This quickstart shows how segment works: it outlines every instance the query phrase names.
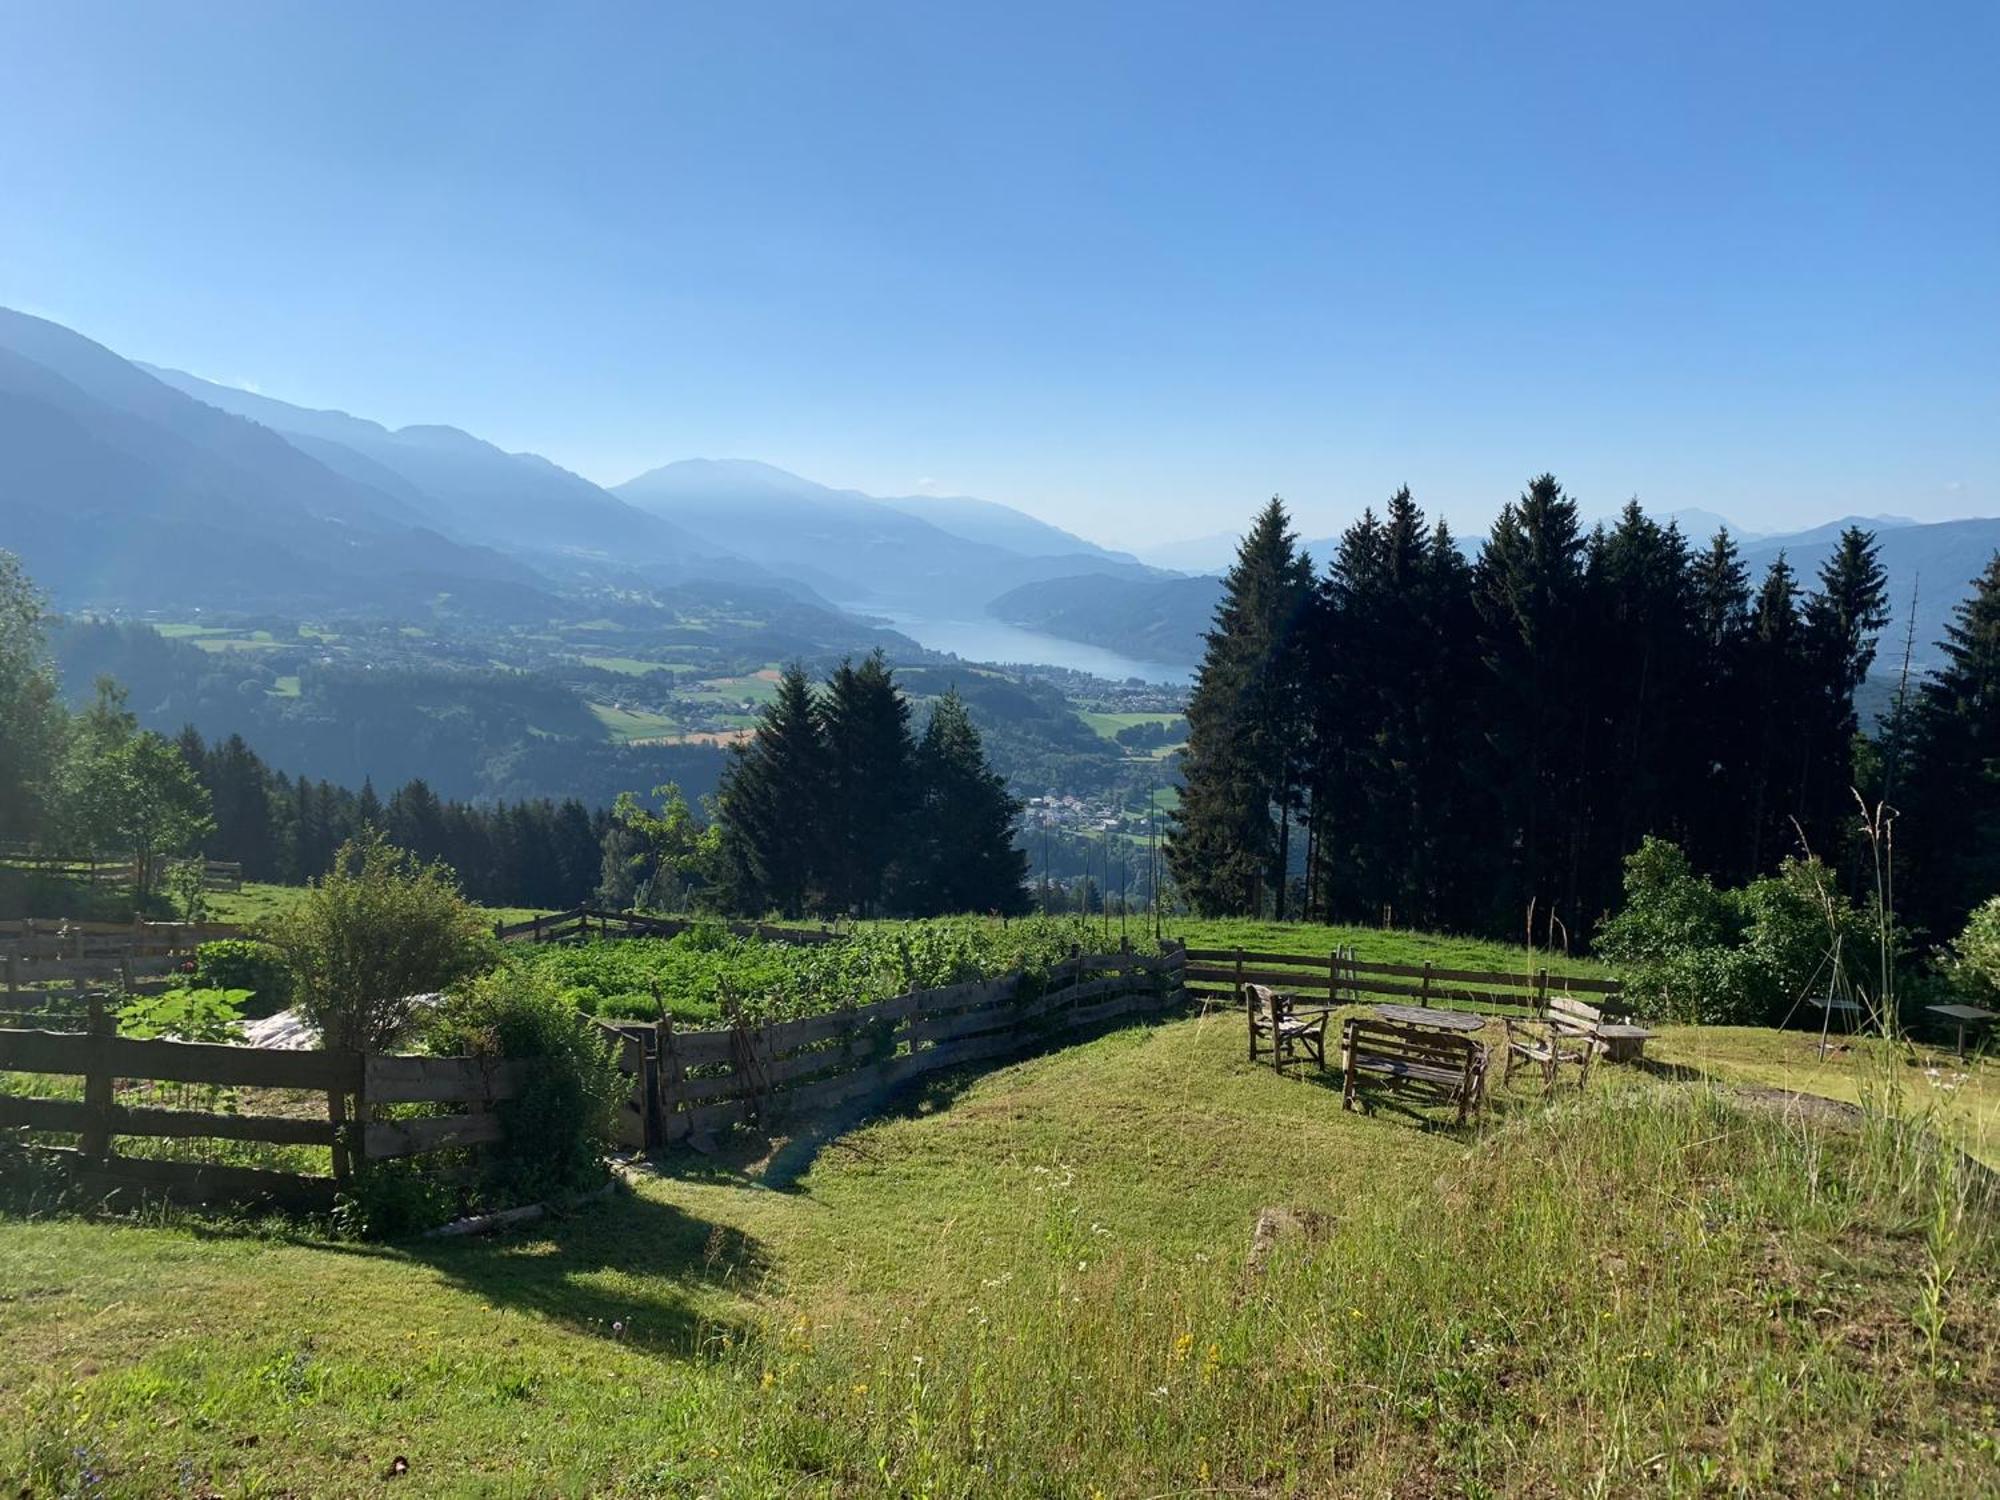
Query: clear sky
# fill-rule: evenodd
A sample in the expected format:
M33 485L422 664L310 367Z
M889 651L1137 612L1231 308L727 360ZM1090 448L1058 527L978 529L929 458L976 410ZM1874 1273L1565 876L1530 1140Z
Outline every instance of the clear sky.
M1636 494L1659 511L1700 505L1767 532L1847 513L2000 514L2000 7L1993 4L1305 5L863 4L28 3L0 3L0 302L55 318L129 355L390 422L445 421L611 482L680 456L748 456L874 493L979 493L1126 545L1229 528L1278 491L1315 535L1406 481L1435 509L1480 525L1533 472L1552 467L1594 512Z

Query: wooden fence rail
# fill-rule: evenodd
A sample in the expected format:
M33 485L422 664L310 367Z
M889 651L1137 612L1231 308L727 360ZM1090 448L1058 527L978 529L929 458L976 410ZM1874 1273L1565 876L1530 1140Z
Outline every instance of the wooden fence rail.
M1186 948L1186 981L1191 993L1242 1003L1242 986L1262 983L1288 992L1327 997L1331 1004L1356 1003L1375 997L1435 1007L1541 1013L1551 995L1582 994L1600 997L1594 1002L1614 1011L1620 1008L1624 986L1617 980L1553 973L1544 966L1525 965L1521 972L1461 969L1431 964L1391 964L1360 961L1346 948L1315 954L1268 953L1242 949Z
M550 914L511 924L496 924L493 935L502 942L545 943L582 942L594 937L608 939L678 936L697 924L692 919L660 917L628 912L613 912L581 906L563 912ZM732 921L720 924L735 936L799 944L822 944L841 940L841 935L830 928Z
M1075 956L1059 964L1040 987L1020 975L908 994L822 1015L753 1025L740 1020L723 1030L680 1031L669 1023L610 1025L621 1036L620 1067L634 1082L622 1119L621 1141L631 1147L653 1149L682 1142L704 1144L717 1132L737 1124L799 1116L886 1092L927 1072L1015 1054L1117 1019L1162 1011L1182 1000L1185 959L1174 949L1155 957L1125 952Z
M121 1037L111 1033L101 997L93 996L86 1033L0 1028L0 1072L83 1077L83 1098L0 1094L0 1127L75 1135L75 1147L43 1146L91 1194L127 1190L191 1201L253 1199L308 1209L329 1207L357 1159L384 1159L501 1140L503 1124L490 1105L519 1095L530 1063L473 1057L429 1057L252 1047ZM330 1148L330 1171L326 1175L117 1154L113 1143L123 1137L200 1139ZM250 1102L281 1104L289 1113L159 1106L152 1094L131 1086L160 1083L285 1092L294 1097ZM379 1106L421 1104L448 1105L458 1112L421 1116L377 1116ZM316 1113L300 1113L300 1093L317 1096Z

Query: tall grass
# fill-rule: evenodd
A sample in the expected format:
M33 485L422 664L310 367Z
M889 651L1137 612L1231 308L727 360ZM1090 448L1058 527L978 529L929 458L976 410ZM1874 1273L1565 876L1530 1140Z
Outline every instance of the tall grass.
M1092 1213L1104 1185L1050 1162L1019 1206L1040 1225L1038 1253L969 1296L937 1296L900 1317L849 1327L787 1322L735 1360L737 1381L760 1399L727 1459L740 1473L797 1474L911 1494L1323 1493L1328 1487L1398 1493L1829 1492L1897 1468L1920 1489L1954 1492L1963 1475L1924 1470L1924 1439L1962 1438L1997 1370L1992 1335L1954 1295L1970 1279L1990 1298L1996 1266L1991 1228L1966 1212L1953 1151L1918 1130L1843 1130L1742 1112L1709 1088L1643 1088L1590 1098L1492 1133L1437 1180L1384 1182L1317 1237L1295 1235L1258 1269L1245 1256L1173 1258L1110 1234Z

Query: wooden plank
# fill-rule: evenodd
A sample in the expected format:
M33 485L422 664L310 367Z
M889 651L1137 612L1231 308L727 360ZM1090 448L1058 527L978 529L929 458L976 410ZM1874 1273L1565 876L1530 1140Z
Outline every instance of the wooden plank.
M188 1110L114 1106L105 1114L110 1136L225 1139L288 1145L332 1146L336 1129L329 1120L256 1115L240 1115ZM84 1101L0 1095L0 1126L19 1126L37 1130L83 1132L96 1112Z
M80 1075L91 1070L93 1047L103 1047L107 1071L114 1078L323 1090L340 1087L352 1090L360 1079L357 1055L327 1051L264 1049L215 1044L110 1037L94 1038L79 1034L0 1029L0 1070Z
M486 1112L405 1120L368 1122L363 1132L364 1154L372 1160L420 1154L450 1146L462 1146L495 1142L503 1138L504 1132L499 1115Z
M369 1103L494 1101L517 1097L526 1078L528 1065L522 1061L473 1057L437 1057L370 1054L366 1060L362 1092Z
M732 1033L728 1031L677 1031L672 1036L673 1055L683 1067L696 1067L729 1062L732 1057Z
M332 1179L266 1170L204 1163L111 1156L101 1164L91 1163L77 1153L55 1149L46 1153L69 1164L78 1187L91 1196L121 1191L198 1203L222 1200L253 1201L264 1199L302 1207L331 1207L335 1185Z

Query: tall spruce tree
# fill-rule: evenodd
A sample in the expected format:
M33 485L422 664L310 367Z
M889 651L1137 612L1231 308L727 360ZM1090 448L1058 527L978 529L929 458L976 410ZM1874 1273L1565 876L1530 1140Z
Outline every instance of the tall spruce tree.
M1797 804L1796 758L1792 751L1802 724L1808 688L1795 574L1782 552L1767 567L1752 614L1745 656L1745 675L1751 709L1744 789L1745 811L1740 860L1732 874L1738 882L1765 872L1786 854L1797 852L1795 832L1788 821Z
M846 660L832 673L820 708L826 752L822 825L825 836L824 884L831 909L863 916L874 913L894 883L912 807L912 757L908 706L879 648L857 666Z
M1996 553L1956 610L1941 643L1945 665L1924 682L1915 705L1908 760L1903 781L1904 815L1896 831L1897 847L1908 874L1899 888L1908 914L1937 940L1956 935L1971 909L2000 892L2000 553Z
M1308 707L1302 688L1312 583L1310 560L1298 550L1282 501L1274 497L1257 516L1227 576L1187 712L1189 739L1183 758L1183 789L1167 842L1167 859L1179 889L1201 913L1261 913L1269 902L1279 918L1285 916L1291 829L1306 777Z
M67 720L47 653L43 627L44 601L11 552L0 550L0 838L37 841L54 832Z
M898 907L918 915L969 912L1019 914L1029 909L1026 889L1027 857L1014 840L1022 806L988 764L979 734L955 688L935 701L915 754L916 807L910 836L911 854Z
M720 823L723 900L732 909L753 913L771 909L795 918L816 905L830 848L825 835L830 812L829 755L820 713L803 667L795 663L783 671L773 700L763 708L751 742L735 751L716 797Z
M1475 570L1475 592L1486 678L1482 719L1487 728L1486 774L1496 800L1496 829L1507 868L1484 925L1504 931L1532 909L1539 926L1559 911L1572 924L1579 914L1581 859L1580 629L1584 614L1583 544L1576 506L1553 475L1544 473L1497 517Z
M1718 875L1738 872L1742 853L1741 833L1747 813L1746 787L1752 761L1744 726L1754 721L1746 671L1752 620L1749 574L1726 527L1715 534L1705 552L1691 564L1691 594L1696 638L1692 688L1681 732L1693 757L1686 814L1687 852L1697 868Z
M1799 738L1798 803L1795 812L1815 853L1831 863L1839 863L1854 835L1854 747L1859 728L1853 699L1874 661L1880 632L1888 620L1886 573L1879 560L1879 546L1873 533L1849 526L1820 570L1818 589L1805 601L1802 648L1808 669L1805 732Z

